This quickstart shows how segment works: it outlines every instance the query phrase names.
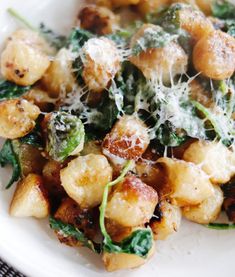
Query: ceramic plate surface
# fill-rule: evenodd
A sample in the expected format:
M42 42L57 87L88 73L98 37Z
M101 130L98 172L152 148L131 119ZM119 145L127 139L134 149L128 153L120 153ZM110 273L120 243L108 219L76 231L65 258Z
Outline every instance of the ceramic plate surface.
M36 277L89 277L108 276L133 277L144 276L165 277L172 276L177 277L188 276L192 277L205 276L209 277L234 276L235 238L235 231L220 231L210 230L202 226L184 221L178 233L172 236L166 241L156 243L157 252L153 258L144 266L135 270L112 273L106 273L103 268L101 260L98 256L85 249L74 249L60 244L53 234L48 225L48 220L39 221L32 219L17 219L9 217L8 212L8 208L14 188L10 190L0 192L0 256L19 270L29 276ZM47 25L58 32L65 33L69 30L73 22L79 6L79 0L0 0L0 48L2 47L5 37L19 26L6 12L7 8L12 7L28 18L32 23L36 25L43 21ZM0 170L1 183L4 184L9 176L10 170Z

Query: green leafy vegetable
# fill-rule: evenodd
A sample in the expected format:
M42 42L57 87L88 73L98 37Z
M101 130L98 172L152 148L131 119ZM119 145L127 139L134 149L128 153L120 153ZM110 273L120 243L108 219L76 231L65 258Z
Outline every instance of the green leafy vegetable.
M15 152L13 144L11 140L6 140L0 152L0 163L1 167L5 167L7 165L12 165L13 169L12 177L11 178L6 187L7 189L11 187L14 182L18 181L21 175L21 169L17 154Z
M94 35L88 31L83 29L81 29L77 27L73 29L68 39L67 45L69 46L67 47L71 47L73 52L78 52L89 39L94 37Z
M6 100L9 99L17 98L21 96L25 93L31 89L31 86L21 86L17 85L14 83L8 81L2 80L0 80L0 101Z
M231 223L210 223L203 226L213 229L220 230L224 230L235 229L235 224Z
M232 128L231 123L229 119L226 115L222 114L220 116L213 113L207 108L205 107L200 103L196 101L191 101L191 103L195 106L197 110L201 112L204 116L211 124L212 125L214 130L218 137L222 140L223 144L224 144L227 146L231 145L233 139L231 135Z
M177 4L172 4L167 10L163 11L157 16L156 16L154 21L156 21L152 23L158 24L163 27L164 30L171 33L178 33L178 32L180 28L180 20L179 11L185 7L189 7L191 6L181 3L175 3Z
M235 6L231 1L223 0L216 0L218 1L214 1L212 5L212 12L213 16L223 19L235 19Z
M225 22L224 31L227 32L227 33L235 38L235 19L233 20L226 20Z
M148 49L157 48L161 48L165 46L170 42L175 39L176 39L176 35L172 35L166 32L160 27L158 25L158 29L152 28L148 28L144 31L144 35L140 38L138 39L136 43L133 47L132 50L132 54L136 56L140 54L143 50L144 52Z
M77 56L73 62L72 65L73 71L76 78L79 84L84 85L83 79L82 77L83 65L80 53L79 52L84 45L89 39L94 37L94 35L88 31L77 27L78 28L74 28L70 34L70 35L67 42L67 47L70 48L73 53L77 54Z
M141 27L144 23L144 21L139 20L135 20L133 23L129 24L123 28L120 28L114 33L107 35L107 39L108 38L112 40L119 46L123 47L123 48L127 47L130 41L131 37L135 34L137 30L141 28Z
M115 44L124 48L127 46L130 39L132 35L132 31L131 33L128 29L121 29L117 31L117 32L107 35L107 39L108 38L113 41L115 42Z
M47 27L46 27L44 23L41 23L39 27L39 31L50 44L50 45L58 50L66 46L67 40L66 36L61 35L57 34L52 30Z
M157 130L156 137L162 145L174 147L179 146L184 143L187 138L184 131L183 133L181 130L181 133L177 134L177 132L173 130L173 129L170 123L168 122L164 123L166 124L161 125L159 129Z
M83 147L85 136L84 127L80 119L76 116L63 112L53 112L50 117L47 126L48 137L46 145L46 149L49 154L54 160L59 161L63 161L69 156L74 154L74 151L79 152L83 149Z
M151 119L150 128L150 136L152 140L156 139L165 146L171 146L173 147L178 146L184 142L187 137L202 139L206 138L204 123L196 114L194 106L190 103L189 96L190 91L189 82L179 82L168 87L158 83L151 83L146 83L145 88L140 90L136 97L136 111L146 110L148 116L147 118Z
M120 113L119 109L122 105L122 91L120 91L118 87L111 86L110 90L103 93L101 98L99 102L95 108L89 107L87 103L87 94L82 91L75 91L67 95L64 103L61 108L64 111L70 112L80 118L86 127L86 134L89 127L89 132L93 130L94 134L98 131L103 132L110 130L110 129Z
M101 248L100 244L94 242L89 239L85 236L83 232L82 232L71 224L63 223L63 222L52 217L49 218L50 227L54 230L60 232L60 234L66 237L72 237L76 239L77 241L81 242L83 246L88 248L94 252L96 253L100 253L101 252Z
M103 250L110 253L120 253L133 254L143 258L146 258L153 244L153 240L152 233L151 229L147 228L143 229L140 229L133 232L130 236L125 239L120 243L115 243L111 241L106 238L105 242L103 244Z
M37 148L43 148L43 143L42 132L41 127L39 122L37 120L36 125L32 131L30 133L23 137L19 139L20 143L25 144L31 145Z
M132 167L134 162L128 161L119 177L113 181L107 184L104 191L102 203L100 207L100 225L101 231L104 237L103 244L103 250L110 253L125 253L137 255L143 258L146 258L151 248L153 243L153 239L151 229L140 229L133 232L130 236L119 243L114 243L109 235L106 230L105 223L105 212L107 204L109 189L123 180L125 176Z
M235 6L232 2L224 0L216 0L212 5L212 13L214 17L217 17L223 20L224 25L222 29L222 30L226 32L230 35L234 37L235 37Z
M180 20L180 10L184 8L191 9L193 8L189 5L181 3L175 3L177 4L173 4L167 9L151 13L147 16L147 22L153 23L154 24L159 25L167 32L171 34L173 39L174 37L178 42L181 47L185 50L188 55L191 55L192 49L191 37L185 30L181 29Z

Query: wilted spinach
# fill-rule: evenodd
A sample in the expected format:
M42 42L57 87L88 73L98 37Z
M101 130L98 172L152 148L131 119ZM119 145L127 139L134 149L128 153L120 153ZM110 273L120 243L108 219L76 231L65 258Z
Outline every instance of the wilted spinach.
M164 47L172 41L176 39L177 37L168 33L158 26L157 29L153 28L149 28L145 29L143 36L137 40L135 44L132 49L132 54L135 56L139 55L143 50L144 52L148 49L155 48L160 48Z
M74 52L78 52L89 39L94 37L94 35L88 31L83 29L81 29L77 27L78 28L74 28L70 34L70 35L67 42L67 47L71 47L72 51Z
M224 26L223 26L222 30L226 32L230 35L234 37L235 37L235 5L232 3L228 1L224 0L216 0L218 1L214 1L212 5L212 13L214 17L220 18L223 22Z
M230 146L233 141L232 128L233 130L231 119L227 118L226 114L221 114L220 116L215 114L209 109L204 106L200 103L196 101L192 101L190 102L194 105L196 109L202 113L205 119L209 121L216 135L220 140L221 138L222 143L227 146Z
M14 182L18 181L21 175L21 167L19 162L18 157L14 149L13 143L10 139L6 140L0 152L0 163L1 167L5 167L6 165L10 165L13 167L13 171L12 176L6 187L7 189L11 187Z
M185 133L182 129L180 134L180 131L177 135L177 133L169 122L166 122L166 123L160 126L156 133L156 138L162 145L167 146L175 147L179 146L184 143L187 138L187 137Z
M25 93L31 89L31 86L20 86L16 84L9 81L4 80L0 80L0 101L17 98L21 96Z
M53 230L57 231L62 235L66 237L70 237L74 238L81 243L82 243L83 246L88 248L94 252L96 253L100 253L101 251L101 245L95 242L94 242L86 237L83 232L82 232L74 226L70 224L65 223L52 217L50 217L49 220L50 226Z
M75 76L79 84L84 85L84 83L82 77L83 65L80 53L79 52L80 50L89 39L94 37L94 35L88 31L77 27L73 29L67 41L67 47L77 56L73 62L72 65L74 73Z
M42 132L40 124L39 120L38 122L37 120L36 125L32 131L30 133L23 137L19 139L20 143L25 144L31 145L37 148L43 148L43 141Z
M224 230L235 229L235 224L231 223L210 223L203 226L207 227L211 229L222 230Z
M213 16L223 19L235 19L235 5L230 2L231 1L223 0L217 0L212 3L212 12Z

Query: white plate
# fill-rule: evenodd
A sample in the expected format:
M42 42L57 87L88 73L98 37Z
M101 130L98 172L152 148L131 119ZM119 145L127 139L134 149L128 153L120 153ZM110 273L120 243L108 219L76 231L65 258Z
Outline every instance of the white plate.
M0 256L21 271L29 276L38 277L69 277L78 276L82 277L111 276L120 276L124 277L141 276L167 277L171 275L175 277L189 276L192 277L205 276L209 277L234 276L235 238L235 231L219 231L209 230L201 226L184 221L179 232L163 242L157 242L157 252L150 262L139 269L128 271L124 271L111 274L104 271L100 257L99 257L87 250L70 248L59 243L48 226L47 220L39 221L32 219L20 219L10 218L8 214L8 208L14 187L10 190L0 192ZM0 32L1 44L7 35L17 27L14 20L7 15L6 8L13 7L32 21L31 22L36 24L42 21L57 31L66 32L71 26L79 5L79 1L75 0L0 0ZM1 169L0 174L2 183L9 175L9 171Z

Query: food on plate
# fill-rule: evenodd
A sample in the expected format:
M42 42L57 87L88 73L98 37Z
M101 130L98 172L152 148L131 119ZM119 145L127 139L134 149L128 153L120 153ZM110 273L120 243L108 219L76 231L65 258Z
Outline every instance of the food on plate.
M85 2L71 22L74 26L66 35L57 34L44 24L34 26L11 9L7 11L22 23L20 28L12 33L6 41L0 57L1 72L0 89L0 135L5 141L0 152L0 166L12 165L12 174L6 185L6 189L16 186L9 209L10 216L18 217L49 218L49 225L61 243L74 247L85 247L100 256L107 271L130 269L144 265L155 253L155 240L164 240L180 230L182 218L201 225L218 229L229 229L235 226L235 124L235 5L226 0L214 1L190 0L114 0L110 1L99 0ZM230 223L218 223L217 219L224 209Z

